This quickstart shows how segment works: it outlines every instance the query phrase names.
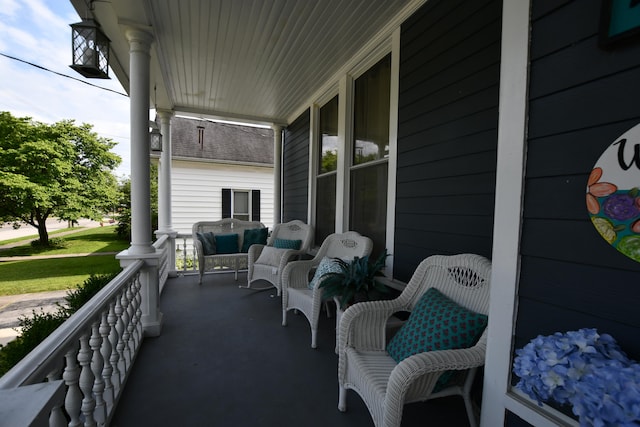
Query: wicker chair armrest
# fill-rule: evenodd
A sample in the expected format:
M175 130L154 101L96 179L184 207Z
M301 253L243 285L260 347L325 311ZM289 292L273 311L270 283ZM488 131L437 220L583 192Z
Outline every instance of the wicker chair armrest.
M363 351L374 350L384 350L386 345L386 323L390 316L396 312L405 309L397 300L381 300L379 301L370 301L354 304L345 311L342 316L339 327L339 354L341 358L344 350L348 346Z
M484 365L486 345L479 343L472 347L454 350L439 350L416 354L401 361L392 371L387 384L386 405L403 404L406 393L425 395L431 393L442 373L446 371L471 369Z
M283 270L282 277L282 282L283 290L288 287L295 288L307 288L309 281L309 272L317 265L314 259L310 260L300 260L287 263Z
M260 256L262 252L263 248L267 245L259 244L254 244L249 247L248 252L248 261L249 265L253 264Z
M198 261L198 264L202 270L204 264L204 252L202 243L198 238L194 239L194 244Z
M286 249L286 250L282 252L278 269L281 273L284 269L289 262L295 257L301 253L301 251L293 249Z

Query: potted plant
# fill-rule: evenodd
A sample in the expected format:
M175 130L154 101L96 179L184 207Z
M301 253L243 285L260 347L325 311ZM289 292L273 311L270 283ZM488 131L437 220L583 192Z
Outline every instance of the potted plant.
M349 305L355 302L377 299L380 295L388 292L388 289L381 283L375 280L375 276L382 276L381 272L385 266L385 260L389 255L386 250L372 263L367 256L361 258L357 257L350 261L345 261L336 257L334 260L339 266L341 271L327 273L321 277L322 281L320 285L324 292L323 296L328 299L333 297L338 305L338 308L343 310Z

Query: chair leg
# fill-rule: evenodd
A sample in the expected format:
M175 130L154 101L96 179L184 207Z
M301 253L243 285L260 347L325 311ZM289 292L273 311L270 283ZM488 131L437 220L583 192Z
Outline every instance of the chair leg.
M344 412L346 412L347 408L347 390L344 386L339 386L339 398L338 407L339 411Z
M287 311L285 308L282 312L282 326L287 326Z
M471 390L477 370L477 368L473 368L468 373L464 383L463 388L462 396L464 400L466 410L470 425L470 427L477 427L478 423L474 409L474 407L470 396Z
M311 333L312 337L312 340L311 347L315 349L316 347L317 349L317 329L312 329Z
M471 400L469 394L464 394L463 397L467 414L469 421L470 427L477 427L477 423L476 418Z

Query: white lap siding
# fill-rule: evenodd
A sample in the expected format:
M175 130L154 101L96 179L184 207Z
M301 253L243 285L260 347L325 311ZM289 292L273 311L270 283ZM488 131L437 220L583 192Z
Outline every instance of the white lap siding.
M194 222L218 220L222 218L222 189L228 188L235 190L260 190L260 221L271 230L273 226L274 180L272 167L255 166L197 161L172 160L172 225L174 230L180 233L191 233L191 228Z

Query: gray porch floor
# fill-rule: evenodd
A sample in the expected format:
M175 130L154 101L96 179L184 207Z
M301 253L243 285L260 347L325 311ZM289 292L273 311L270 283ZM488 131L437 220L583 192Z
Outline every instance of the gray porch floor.
M160 337L145 339L111 424L115 427L166 426L351 426L372 426L373 422L363 402L355 392L349 391L347 412L342 413L337 410L338 391L336 375L337 357L334 352L335 338L335 319L321 314L317 349L310 348L310 328L303 315L289 314L287 327L281 327L281 301L275 294L275 288L265 291L239 289L237 285L246 283L246 274L241 274L236 283L231 273L206 275L202 286L197 285L197 275L169 279L160 301L165 323ZM462 398L452 397L405 406L402 426L468 426Z

